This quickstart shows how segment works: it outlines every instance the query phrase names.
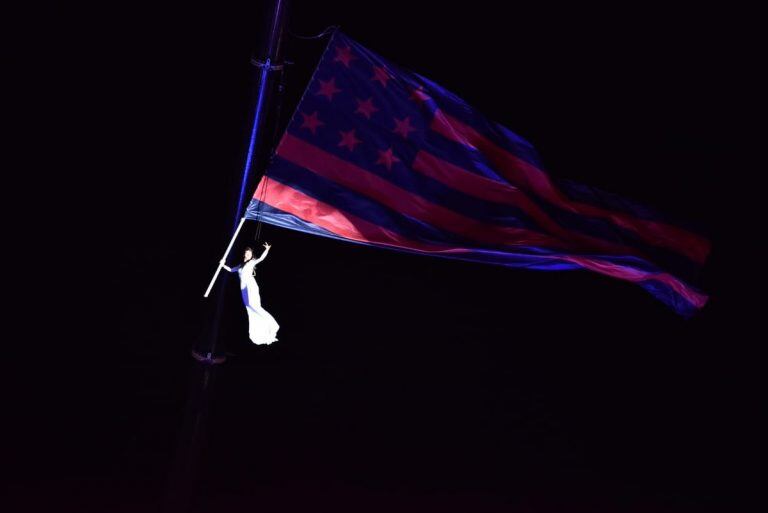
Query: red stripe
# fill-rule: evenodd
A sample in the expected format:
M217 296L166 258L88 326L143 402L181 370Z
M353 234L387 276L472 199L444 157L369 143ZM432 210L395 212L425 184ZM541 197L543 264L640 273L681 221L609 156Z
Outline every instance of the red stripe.
M452 140L478 150L486 156L496 169L514 184L536 194L540 197L565 210L584 215L605 219L622 228L632 231L647 243L670 249L685 255L699 264L703 264L710 250L710 242L702 237L674 226L655 221L640 219L621 213L582 203L571 200L555 187L547 174L495 144L471 127L441 111L437 111L431 124L431 129Z
M648 259L643 253L634 248L565 229L561 226L523 192L515 186L507 184L478 175L441 159L425 151L419 151L412 165L413 169L446 185L483 200L514 206L522 210L533 219L545 230L561 239L570 241L583 250L594 252L598 250L604 253L613 254L629 254Z
M272 180L265 176L259 183L253 198L285 212L289 213L305 221L310 222L335 234L355 241L378 244L424 252L435 253L464 253L466 249L423 243L411 240L381 226L375 224L349 213L340 211L335 207L307 195L300 191L276 181Z
M587 269L603 274L636 283L653 279L667 285L697 308L702 308L706 303L709 297L690 288L673 276L667 273L656 273L644 271L638 269L622 266L592 258L565 255L560 259L575 263Z
M486 224L462 215L434 203L418 195L411 193L372 173L300 139L286 133L277 150L277 154L289 161L345 187L375 200L383 205L444 230L474 240L488 244L537 246L558 249L580 249L566 241L554 238L549 235L521 228Z
M431 254L458 254L483 251L466 248L427 244L411 240L380 226L338 209L332 205L322 202L291 187L272 180L265 176L260 182L253 199L263 198L264 203L324 229L334 234L351 240ZM652 273L614 264L591 258L569 255L558 256L541 255L542 260L547 258L568 261L595 272L631 282L639 282L652 279L665 283L696 307L700 308L707 302L707 297L689 288L683 283L667 273Z

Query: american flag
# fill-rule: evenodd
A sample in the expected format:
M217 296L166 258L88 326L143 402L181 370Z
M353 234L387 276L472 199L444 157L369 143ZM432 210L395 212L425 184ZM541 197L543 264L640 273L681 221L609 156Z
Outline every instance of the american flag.
M649 209L628 200L578 184L554 180L541 167L535 150L526 140L481 115L460 98L425 77L400 68L337 31L333 35L248 207L247 218L290 229L383 248L540 271L585 269L638 284L685 317L703 307L708 297L689 284L709 253L709 240L694 232L671 224Z

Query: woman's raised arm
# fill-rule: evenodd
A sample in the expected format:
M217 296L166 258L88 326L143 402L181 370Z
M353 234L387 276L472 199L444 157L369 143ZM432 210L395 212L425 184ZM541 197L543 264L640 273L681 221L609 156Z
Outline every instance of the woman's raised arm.
M259 258L255 260L255 264L259 263L265 259L271 247L271 245L265 242L264 244L264 248L265 248L262 254Z

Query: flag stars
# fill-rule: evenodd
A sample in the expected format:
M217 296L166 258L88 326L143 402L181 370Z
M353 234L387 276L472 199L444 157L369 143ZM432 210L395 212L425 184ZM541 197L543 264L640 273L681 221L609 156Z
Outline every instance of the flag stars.
M362 142L358 139L355 134L355 129L352 129L348 131L340 131L341 140L337 146L347 148L350 152L354 151L356 145Z
M336 46L336 55L332 62L338 62L342 63L345 67L349 68L351 61L357 58L352 54L351 48L348 46L345 47L341 46Z
M325 124L318 117L317 110L310 115L302 112L303 120L302 124L300 128L306 128L314 135L316 135L316 131L318 127Z
M354 113L359 113L369 119L371 118L372 114L379 110L373 103L372 96L370 98L364 101L356 98L357 108Z
M401 135L404 139L408 139L408 136L410 132L416 131L416 129L411 126L410 116L407 116L401 120L394 118L395 126L393 132Z
M400 162L400 159L395 156L393 152L391 147L386 150L378 150L379 154L378 161L377 159L376 164L381 164L385 166L387 170L391 170L392 165L396 162Z
M335 78L330 78L332 79L325 81L319 79L320 87L316 94L320 96L325 96L329 101L333 101L333 96L342 91L335 85Z
M379 82L382 86L386 88L388 80L392 78L389 74L387 70L382 66L373 66L374 74L371 80Z

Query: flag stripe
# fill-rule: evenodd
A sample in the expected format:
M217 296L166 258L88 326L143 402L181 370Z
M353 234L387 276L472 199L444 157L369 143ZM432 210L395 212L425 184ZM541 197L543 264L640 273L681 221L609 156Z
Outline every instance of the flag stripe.
M553 235L569 241L580 248L591 248L617 254L626 253L645 258L643 252L629 246L608 241L563 228L524 193L514 186L489 179L461 168L443 160L425 151L420 151L412 163L412 169L433 178L450 187L454 187L464 192L480 199L514 206L520 209L536 222L538 226Z
M372 172L359 167L286 132L277 150L277 155L296 165L309 170L336 183L367 196L388 207L430 224L446 232L458 234L468 239L499 246L539 245L543 247L580 252L588 247L582 235L571 236L566 239L554 237L544 233L525 228L484 223L444 207L429 199L406 190ZM617 245L595 239L590 250L591 254L597 249L610 254L631 254L647 260L642 252L626 246ZM549 223L553 230L558 229L555 223ZM581 241L572 239L582 237Z
M405 247L419 251L462 252L460 248L420 242L409 239L394 231L368 221L348 212L343 212L337 207L320 201L290 186L265 176L257 188L254 198L264 197L264 203L276 208L292 214L326 229L339 236L357 241ZM265 188L268 193L264 193Z
M490 192L489 201L496 201L505 195L496 191L512 188L524 196L523 201L544 212L551 220L564 229L566 233L574 233L571 237L583 235L634 249L639 254L656 262L669 271L673 271L683 278L694 279L698 276L701 266L685 255L668 248L648 243L634 232L621 227L606 219L582 215L556 206L529 192L516 187L493 171L483 154L478 151L463 147L463 152L457 152L455 148L458 144L432 131L427 131L423 151L439 160L464 171L471 173L468 177L443 173L445 179L434 177L449 187L455 178L458 182L456 188L473 195L463 182L470 181L477 182L475 189L481 190L479 186L481 182L494 190ZM513 215L533 229L546 229L520 206L513 209L510 204L509 215ZM495 217L498 203L486 203L487 212ZM504 219L497 216L490 222L498 222ZM452 197L453 206L461 206ZM444 201L449 199L442 194ZM474 180L479 177L486 180ZM417 163L415 154L413 162Z
M437 244L460 245L477 244L459 235L447 232L378 202L367 196L359 193L287 160L276 154L271 166L269 177L292 187L322 202L333 205L367 221L397 232L412 239Z
M538 248L521 247L520 250L533 251L533 254L487 249L469 248L448 244L434 244L418 242L403 236L395 230L391 230L369 221L345 209L340 209L320 200L285 183L270 177L262 180L256 193L263 196L263 202L254 198L248 208L248 219L259 220L280 226L293 227L303 225L301 231L332 237L336 239L376 245L385 245L395 250L424 253L461 258L471 255L477 255L471 260L486 263L515 265L524 264L528 269L547 270L569 270L579 268L575 263L563 261L553 258L542 258ZM268 194L263 194L264 189L268 189ZM483 254L484 258L476 257Z
M557 236L552 236L532 230L480 223L405 190L373 173L348 162L287 133L277 150L277 155L296 166L316 174L387 207L393 211L385 214L390 217L397 211L421 222L416 225L409 223L414 233L423 231L428 227L441 232L437 236L434 230L426 236L434 242L466 243L473 240L496 246L539 245L543 247L581 253L604 253L616 255L634 255L644 262L649 262L649 258L642 252L625 245L611 244L598 239L592 239L588 245L586 237L562 230L552 221L548 226ZM293 174L294 183L300 186L308 180L304 177ZM464 173L465 180L488 180L476 175ZM416 161L423 171L426 157L417 157ZM360 198L345 194L345 201L359 202ZM327 185L319 186L313 185L306 188L317 190L328 189ZM277 165L270 171L274 173L285 172ZM467 186L474 191L479 182ZM495 193L495 199L500 199L502 193ZM541 221L547 216L541 211ZM510 187L498 182L499 187ZM458 169L449 169L453 173ZM437 173L432 178L438 179Z
M648 243L668 248L688 256L692 261L702 264L708 254L710 246L707 240L693 233L656 221L635 218L624 214L603 209L599 207L570 200L557 189L547 175L540 170L493 143L471 127L448 115L441 111L437 111L430 126L434 130L447 138L470 148L478 150L488 157L494 165L512 184L520 186L559 207L582 215L598 217L609 220L619 226L635 233Z
M276 154L272 163L269 176L271 180L290 186L322 203L331 205L338 209L414 240L418 240L428 243L453 246L470 247L477 246L477 243L459 235L447 232L384 205L365 195L360 194L352 190L291 162ZM600 255L604 259L622 265L627 265L653 272L659 272L659 268L649 261L630 255ZM540 247L517 245L514 251L537 255L556 255L555 251ZM478 249L496 250L497 248L486 247ZM501 252L509 252L509 248L502 248Z
M470 239L488 244L509 246L524 245L536 245L553 248L568 248L567 242L555 239L547 235L522 228L488 225L462 215L434 203L422 197L411 193L374 174L291 135L286 132L277 150L277 155L299 166L303 167L357 192L366 195L387 206L446 231L459 234Z
M490 217L490 222L500 222L505 220L502 214L515 216L533 230L542 230L555 236L582 245L609 253L624 252L657 262L662 267L683 277L693 279L699 274L700 266L686 256L666 248L648 244L635 233L613 224L604 219L584 216L561 209L512 185L508 182L488 175L484 169L474 173L482 156L478 153L471 158L459 159L441 150L439 144L429 144L427 150L418 151L411 164L412 170L438 181L446 186L485 201L487 214L484 218ZM428 188L420 183L419 192L427 192ZM453 206L462 206L461 202L451 199ZM500 205L507 205L506 209Z
M565 260L573 262L587 269L600 273L632 282L643 282L649 280L656 280L670 287L677 293L697 308L703 308L709 297L694 290L670 274L662 272L652 273L645 271L602 261L596 258L591 258L579 256L566 256L561 257Z
M258 203L257 198L262 197L265 204L296 216L305 221L310 222L338 236L356 241L434 254L469 257L470 253L477 255L484 254L485 258L471 258L475 260L503 264L504 257L511 256L509 252L474 250L469 248L425 243L412 240L401 235L323 202L280 182L264 177L260 183L254 196L254 202ZM550 261L570 262L575 266L634 283L643 283L649 281L656 281L666 286L696 308L700 308L706 303L707 297L689 287L667 273L645 271L607 261L596 257L562 254L550 254L546 255L525 255L525 257L543 262ZM568 269L568 267L557 266L561 269Z

